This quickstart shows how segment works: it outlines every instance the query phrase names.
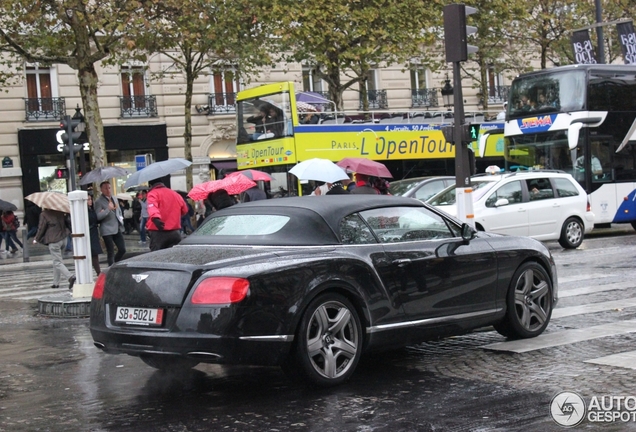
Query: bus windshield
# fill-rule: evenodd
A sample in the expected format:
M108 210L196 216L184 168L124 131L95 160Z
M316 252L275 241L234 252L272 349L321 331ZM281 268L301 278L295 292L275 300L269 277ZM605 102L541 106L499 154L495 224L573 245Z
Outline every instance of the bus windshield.
M289 93L283 92L255 98L242 100L237 102L237 109L238 131L237 144L243 144L256 141L279 138L293 135L289 97Z
M551 169L562 170L574 175L573 167L576 167L576 160L581 155L577 155L577 151L571 152L568 146L567 131L556 131L554 132L549 132L526 135L518 135L505 138L505 157L508 170L513 171L531 169Z
M569 70L547 74L534 74L518 78L513 81L510 92L510 102L508 108L508 118L513 119L525 117L534 113L551 113L579 111L585 109L586 87L586 72L582 70Z

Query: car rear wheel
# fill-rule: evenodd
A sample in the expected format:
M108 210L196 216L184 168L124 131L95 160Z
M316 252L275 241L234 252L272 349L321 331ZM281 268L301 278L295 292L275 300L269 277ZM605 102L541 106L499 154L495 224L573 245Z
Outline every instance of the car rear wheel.
M178 357L154 355L142 355L140 357L143 362L154 368L165 371L181 371L190 369L198 365L198 361L190 359Z
M581 222L573 217L566 220L563 226L561 231L561 235L559 241L560 245L564 248L571 249L577 248L582 243L584 235L584 228Z
M296 341L288 362L282 366L286 372L303 379L314 385L325 387L339 384L350 378L354 371L360 358L362 347L362 331L360 319L351 302L341 295L333 293L328 293L318 297L312 301L305 312L299 325Z
M522 265L515 273L508 291L506 300L507 310L505 318L499 323L495 325L495 329L504 336L511 338L527 338L539 336L548 325L552 311L552 283L545 269L537 263L529 262Z

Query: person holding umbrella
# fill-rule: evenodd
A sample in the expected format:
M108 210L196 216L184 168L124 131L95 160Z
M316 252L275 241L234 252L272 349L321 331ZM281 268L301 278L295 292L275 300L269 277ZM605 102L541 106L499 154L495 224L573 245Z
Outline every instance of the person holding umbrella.
M181 240L181 217L188 213L188 209L183 198L176 192L168 188L161 182L161 178L149 180L151 187L147 194L147 207L149 219L146 226L150 239L150 250L153 251L169 248L178 244Z
M53 260L53 283L50 288L59 288L61 276L67 277L69 284L69 289L72 289L76 278L66 267L63 262L62 253L62 248L66 246L67 238L71 231L69 218L61 211L44 208L40 216L38 228L34 242L40 243L48 246L51 255Z

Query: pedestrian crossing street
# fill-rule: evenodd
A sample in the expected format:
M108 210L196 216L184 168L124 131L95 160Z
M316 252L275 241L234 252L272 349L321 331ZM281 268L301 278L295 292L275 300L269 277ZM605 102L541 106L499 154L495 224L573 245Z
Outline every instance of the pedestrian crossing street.
M563 276L559 272L559 303L553 312L548 331L536 338L492 343L481 346L482 349L515 353L525 353L552 347L562 346L607 337L636 333L636 319L624 319L616 318L609 322L597 322L587 325L553 331L550 326L558 325L560 320L579 316L581 323L590 314L633 309L636 314L636 270L622 269L618 272L597 273L585 272ZM61 282L60 288L52 289L52 268L39 265L32 268L17 266L1 266L0 289L0 300L9 300L32 301L47 295L67 292L67 281ZM636 349L635 351L617 352L607 356L589 359L584 362L636 369ZM624 249L610 247L601 251L578 251L576 255L571 256L556 254L557 264L568 265L581 259L583 255L590 253L603 254L598 259L610 262L625 253ZM604 292L611 301L590 301L587 297ZM564 305L565 300L573 300L568 302L569 306Z
M50 287L53 282L53 271L51 266L41 267L23 268L19 266L0 266L0 300L36 300L41 297L53 294L58 294L68 292L68 283L63 277L60 283L60 287L55 289ZM70 268L71 272L74 270Z

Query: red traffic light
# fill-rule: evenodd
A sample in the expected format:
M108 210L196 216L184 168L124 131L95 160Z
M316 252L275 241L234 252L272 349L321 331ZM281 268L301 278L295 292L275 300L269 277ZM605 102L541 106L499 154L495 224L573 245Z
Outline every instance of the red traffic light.
M69 172L68 168L57 168L55 172L55 178L58 179L68 179L69 177Z

